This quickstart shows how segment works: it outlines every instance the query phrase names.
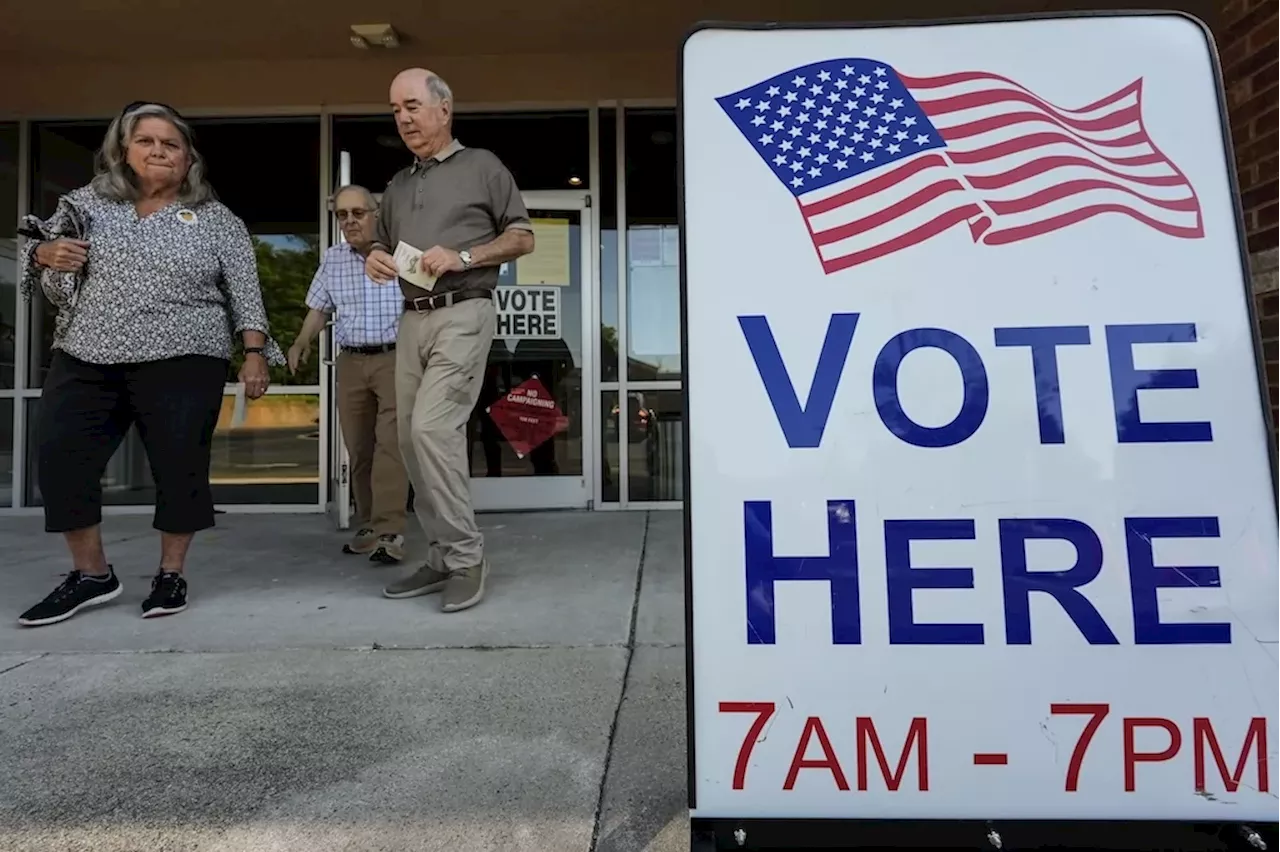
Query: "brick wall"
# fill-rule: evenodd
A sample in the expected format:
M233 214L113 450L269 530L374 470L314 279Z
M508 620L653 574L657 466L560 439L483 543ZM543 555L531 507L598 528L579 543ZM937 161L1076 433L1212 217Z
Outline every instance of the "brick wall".
M1224 0L1219 21L1219 46L1226 85L1231 128L1234 141L1251 253L1277 247L1277 0Z
M1221 0L1216 32L1223 71L1249 248L1253 269L1253 285L1270 393L1273 429L1277 423L1277 387L1280 371L1277 366L1277 225L1278 197L1277 174L1277 0Z

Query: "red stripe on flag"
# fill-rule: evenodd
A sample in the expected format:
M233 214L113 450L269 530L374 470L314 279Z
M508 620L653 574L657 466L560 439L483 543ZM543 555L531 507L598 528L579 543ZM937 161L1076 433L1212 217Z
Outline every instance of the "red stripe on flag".
M1198 210L1198 201L1193 197L1178 199L1163 199L1148 196L1113 181L1097 179L1078 179L1057 184L1021 198L1006 200L988 200L988 206L998 215L1022 213L1071 196L1097 189L1107 189L1123 192L1143 200L1155 206L1173 211L1192 212Z
M888 223L919 208L931 201L950 192L964 190L962 184L954 178L949 177L923 188L891 205L884 207L869 215L851 222L820 231L813 232L815 244L821 246L830 244L859 234Z
M1021 102L1037 107L1066 125L1088 130L1087 124L1097 119L1080 119L1047 104L1039 98L1019 90L1001 89L967 93L937 100L926 101L922 100L918 103L930 117L944 115L953 112L1008 102Z
M1075 166L1085 167L1126 180L1153 186L1162 186L1185 185L1187 180L1176 174L1153 176L1133 175L1107 168L1087 158L1068 156L1051 156L1034 160L1002 173L986 176L968 175L968 181L975 189L988 190L1003 188L1054 169Z
M828 274L873 260L888 255L929 239L957 224L970 218L981 215L982 210L975 204L967 204L943 213L931 221L891 239L863 250L846 255L822 260L824 271Z
M1130 207L1118 204L1100 204L1080 208L1048 219L1018 227L998 230L984 237L982 241L985 245L1003 245L1039 236L1105 213L1115 212L1127 215L1167 235L1184 238L1199 238L1204 236L1203 224L1198 221L1195 227L1174 226L1157 220Z
M1050 122L1070 132L1076 132L1071 126L1049 113L1026 111L993 116L965 123L946 127L944 132L948 140L956 140L1028 122ZM1087 123L1094 126L1085 129L1092 131L1113 129L1137 122L1140 118L1139 109L1136 105ZM1094 144L1110 144L1110 140L1097 139L1087 136L1083 137Z
M928 77L914 77L898 74L900 80L910 89L924 89L939 88L955 84L980 80L1001 82L1032 96L1042 105L1069 116L1090 112L1111 104L1142 88L1140 79L1092 103L1076 109L1066 109L1057 106L1037 96L1027 88L1004 76L986 72L959 72L950 74Z
M1115 165L1148 165L1167 161L1164 157L1154 151L1148 154L1126 157L1112 157L1095 151L1077 139L1060 132L1043 132L1015 138L989 146L969 151L947 150L951 160L957 164L963 165L980 163L1054 144L1066 143L1087 151ZM1149 140L1143 133L1133 137L1126 137L1125 144L1130 145L1140 142L1149 144Z
M804 214L810 216L831 211L875 194L896 184L928 168L948 166L942 155L934 154L915 159L830 197L806 204L801 201L801 209Z

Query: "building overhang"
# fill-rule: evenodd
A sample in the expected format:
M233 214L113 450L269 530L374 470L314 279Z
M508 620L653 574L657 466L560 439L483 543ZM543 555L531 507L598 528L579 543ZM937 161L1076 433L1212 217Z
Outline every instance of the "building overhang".
M1213 0L1179 0L1175 2L1077 3L1044 0L652 0L644 4L614 1L548 0L534 4L504 0L483 4L424 4L416 0L380 0L360 5L326 0L224 0L211 4L181 4L182 11L123 0L65 0L59 3L13 3L0 18L0 70L6 81L0 115L41 117L106 116L133 99L153 97L193 111L261 111L328 106L382 108L388 84L397 70L416 65L429 67L450 81L461 104L595 103L608 99L670 99L676 96L676 54L684 34L699 21L872 21L1124 8L1177 8L1214 25L1217 5ZM395 30L395 47L356 47L352 41L352 24L389 23Z

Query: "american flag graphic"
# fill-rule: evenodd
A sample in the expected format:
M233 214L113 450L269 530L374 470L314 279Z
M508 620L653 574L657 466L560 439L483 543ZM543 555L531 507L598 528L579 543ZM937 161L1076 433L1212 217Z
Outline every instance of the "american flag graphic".
M1198 196L1180 169L1158 149L1143 127L1141 79L1079 109L1060 109L1009 78L977 70L923 78L901 75L885 62L853 58L828 60L793 69L716 100L776 177L795 197L826 274L906 249L963 222L976 243L999 245L1036 237L1105 213L1120 213L1172 237L1199 238L1204 234Z

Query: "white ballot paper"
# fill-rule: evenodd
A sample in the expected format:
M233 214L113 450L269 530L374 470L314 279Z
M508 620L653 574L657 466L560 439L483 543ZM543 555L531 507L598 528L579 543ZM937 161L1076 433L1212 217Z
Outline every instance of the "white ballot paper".
M233 409L230 426L233 429L241 427L245 421L247 401L246 396L246 387L243 382L239 382L236 386L234 397Z
M400 278L425 290L429 291L433 289L437 279L421 269L420 262L423 252L401 240L396 248L394 255Z

